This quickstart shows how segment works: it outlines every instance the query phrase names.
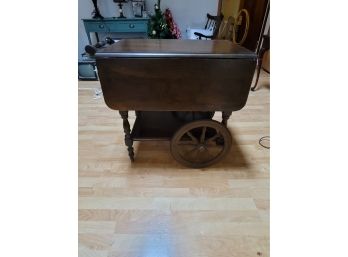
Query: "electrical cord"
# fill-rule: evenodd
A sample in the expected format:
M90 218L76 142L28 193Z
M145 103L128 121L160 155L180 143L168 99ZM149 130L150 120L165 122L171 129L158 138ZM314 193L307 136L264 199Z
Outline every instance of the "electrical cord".
M270 136L263 136L265 137L261 137L259 141L259 144L263 147L267 149L270 149L270 146L267 146L262 143L262 141L270 141Z

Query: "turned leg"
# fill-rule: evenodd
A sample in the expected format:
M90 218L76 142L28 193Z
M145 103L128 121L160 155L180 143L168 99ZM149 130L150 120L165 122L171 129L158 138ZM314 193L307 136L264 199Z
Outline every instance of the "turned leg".
M232 113L232 111L222 111L222 124L225 126L227 126L227 122Z
M257 72L255 81L254 85L251 89L251 91L255 91L256 88L258 83L260 73L261 67L261 63L262 61L258 59L257 64Z
M257 60L257 72L255 81L254 85L251 89L251 91L255 91L255 90L257 86L260 74L262 63L263 56L266 51L266 49L261 49L260 52L259 56Z
M119 111L120 114L123 120L123 125L125 136L125 143L128 148L129 157L133 163L134 160L134 150L132 144L133 146L133 141L130 134L131 130L130 129L130 125L128 121L128 111Z

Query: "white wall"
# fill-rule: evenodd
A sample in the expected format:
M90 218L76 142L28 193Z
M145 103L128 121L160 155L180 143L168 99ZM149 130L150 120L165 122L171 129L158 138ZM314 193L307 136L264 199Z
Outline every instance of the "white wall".
M218 4L218 0L161 0L161 8L163 11L167 8L169 8L173 14L174 20L178 25L183 35L187 27L203 27L206 21L206 14L209 13L215 15L217 12ZM148 10L154 12L153 9L155 3L157 3L157 0L146 0Z
M85 31L83 23L81 19L84 18L89 18L91 17L91 13L93 9L93 5L91 0L78 0L78 59L81 59L81 55L84 51L84 47L88 44L88 39L86 34Z
M217 14L218 0L161 0L161 8L164 12L165 8L169 8L173 14L174 20L178 25L181 31L183 36L185 36L185 30L189 27L203 27L206 20L206 13ZM91 0L78 0L79 5L78 8L78 31L79 35L78 46L79 59L81 59L81 55L84 51L84 46L88 44L88 40L85 32L83 23L80 19L85 18L91 18L91 13L94 8ZM111 0L98 0L99 10L104 17L113 17L118 16L118 6ZM146 0L146 7L148 12L154 13L154 5L158 0ZM126 3L123 8L125 16L131 17L132 13L130 3Z

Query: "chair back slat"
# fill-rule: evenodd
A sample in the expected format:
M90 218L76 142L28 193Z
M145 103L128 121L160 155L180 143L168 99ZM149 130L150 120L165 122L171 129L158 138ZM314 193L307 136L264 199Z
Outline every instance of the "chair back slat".
M220 15L214 16L207 13L207 23L206 21L205 29L208 29L214 31L213 34L214 35L215 33L215 37L217 35L221 22L223 19L223 15L221 12Z
M202 38L209 39L216 39L219 33L220 27L221 22L223 21L223 17L224 17L222 13L219 14L221 15L214 16L207 13L207 20L204 29L212 31L213 32L208 34L210 35L206 35L199 33L201 32L194 32L195 37L196 36L201 40Z

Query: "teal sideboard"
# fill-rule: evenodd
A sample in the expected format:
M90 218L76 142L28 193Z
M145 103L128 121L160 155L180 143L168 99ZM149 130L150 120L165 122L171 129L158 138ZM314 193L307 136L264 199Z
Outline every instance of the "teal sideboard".
M90 33L96 33L97 39L99 42L98 33L118 33L120 36L120 38L137 37L147 38L148 27L148 23L149 19L147 18L127 18L123 19L117 18L105 18L103 19L82 19L84 24L85 30L90 44L92 44L91 40Z

